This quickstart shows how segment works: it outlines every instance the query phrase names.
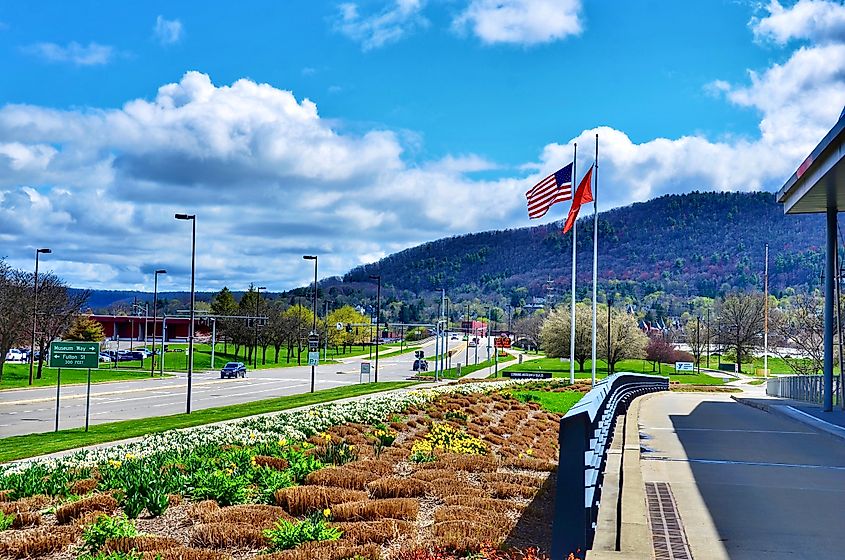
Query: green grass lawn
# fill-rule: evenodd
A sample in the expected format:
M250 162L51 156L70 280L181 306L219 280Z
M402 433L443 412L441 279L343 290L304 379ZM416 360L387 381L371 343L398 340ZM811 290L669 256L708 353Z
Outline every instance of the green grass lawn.
M669 376L670 380L688 384L713 385L723 385L724 381L705 374L676 374L673 365L665 364L660 364L660 368L653 371L651 363L645 360L636 359L620 361L615 368L617 372L625 372L642 373ZM569 378L569 360L561 361L557 358L542 358L510 366L504 371L539 371L552 372L553 377ZM576 362L575 379L589 379L591 375L591 360L586 360L583 373L580 371ZM597 361L597 378L604 378L608 373L606 364Z
M563 414L569 411L583 396L580 392L574 391L548 392L550 391L515 391L511 393L522 401L529 402L536 402L546 411Z
M479 370L487 368L495 364L495 358L467 366L462 365L460 375L458 377L457 367L446 369L443 373L442 378L447 379L458 379L471 373ZM434 377L433 361L429 361L429 370L424 372L419 372L418 376L430 377ZM504 363L516 359L510 354L505 357L499 357L500 374ZM454 362L455 357L451 358Z
M216 347L213 366L211 362L211 344L196 344L194 348L194 371L221 369L228 362L233 361L247 363L245 351L242 347L238 354L234 354L234 347L230 344L224 354L224 344L218 343ZM308 364L307 351L303 351L298 361L295 349L288 360L286 348L280 348L278 364L276 360L275 349L271 347L267 349L266 359L262 359L262 355L259 351L257 368L253 368L252 362L247 364L248 369L265 369L283 367L290 367ZM187 371L187 344L168 344L169 351L165 354L164 371ZM338 359L358 356L369 355L371 348L357 346L353 348L347 347L345 353L342 346L337 349L329 348L327 354L327 359L323 361L323 349L319 350L321 363L335 363ZM132 370L149 369L150 365L149 357L142 363L137 361L118 362L107 367L115 366L119 369ZM414 348L406 348L404 352L411 352ZM155 369L159 369L158 359Z
M285 410L302 406L412 386L414 382L382 382L378 383L359 384L323 390L315 392L281 397L241 404L200 410L189 414L182 414L92 425L87 433L81 428L44 433L16 436L0 439L0 462L4 462L87 446L110 442L178 428L184 428L265 413Z
M768 366L771 374L793 374L795 373L785 360L779 357L769 355L768 360ZM752 363L742 363L742 373L749 375L754 375L754 371L758 369L762 370L764 366L764 361L763 357L754 357ZM711 356L710 361L710 369L718 369L719 361L717 356ZM700 362L701 367L706 367L707 363L705 356Z
M6 389L28 387L29 375L29 364L12 364L8 363L4 365L2 381L0 381L0 391ZM105 369L105 364L98 370L92 370L92 383L109 381L141 379L149 377L149 371L131 370L117 370ZM75 384L87 382L87 370L62 369L62 384ZM55 386L57 379L57 370L45 367L42 371L42 378L33 380L33 387Z

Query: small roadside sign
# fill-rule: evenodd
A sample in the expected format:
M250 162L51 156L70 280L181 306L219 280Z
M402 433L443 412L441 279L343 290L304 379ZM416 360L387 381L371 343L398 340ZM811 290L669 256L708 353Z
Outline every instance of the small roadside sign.
M368 375L370 374L371 364L368 362L362 362L361 365L361 374L364 375Z
M49 364L50 368L97 369L99 366L99 351L100 345L96 342L83 342L64 341L60 342L52 342L50 346L50 357Z
M309 352L308 355L308 365L311 366L317 366L319 365L319 361L320 353L317 351L313 352Z
M675 371L680 372L694 372L694 362L675 362Z

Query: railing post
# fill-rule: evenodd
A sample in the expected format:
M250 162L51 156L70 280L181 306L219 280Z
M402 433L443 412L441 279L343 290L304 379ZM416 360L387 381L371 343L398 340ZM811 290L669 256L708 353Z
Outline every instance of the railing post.
M587 413L581 413L561 420L559 436L560 459L557 477L557 496L555 502L555 513L553 523L552 560L565 560L569 554L585 550L587 544L588 528L591 521L590 511L591 504L586 504L585 473L586 475L585 460L591 434L590 423Z

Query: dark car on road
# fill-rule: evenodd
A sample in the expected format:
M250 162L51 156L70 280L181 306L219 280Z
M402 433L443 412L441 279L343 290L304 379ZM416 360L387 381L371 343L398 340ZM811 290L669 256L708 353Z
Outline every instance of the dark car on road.
M220 373L221 379L226 378L235 378L239 377L244 378L246 375L246 368L243 362L229 362L222 368Z

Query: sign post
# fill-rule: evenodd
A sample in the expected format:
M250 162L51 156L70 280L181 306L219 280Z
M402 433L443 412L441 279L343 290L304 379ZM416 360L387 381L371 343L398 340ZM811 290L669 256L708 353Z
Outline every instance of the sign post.
M51 342L49 366L58 369L56 407L56 421L55 430L58 431L60 410L60 377L62 368L79 369L88 369L86 405L85 432L89 430L91 381L91 368L99 368L99 353L100 345L96 342L85 342L61 341L59 342Z
M368 362L362 362L360 372L359 383L363 383L363 378L365 374L367 377L369 383L371 380L371 364Z

